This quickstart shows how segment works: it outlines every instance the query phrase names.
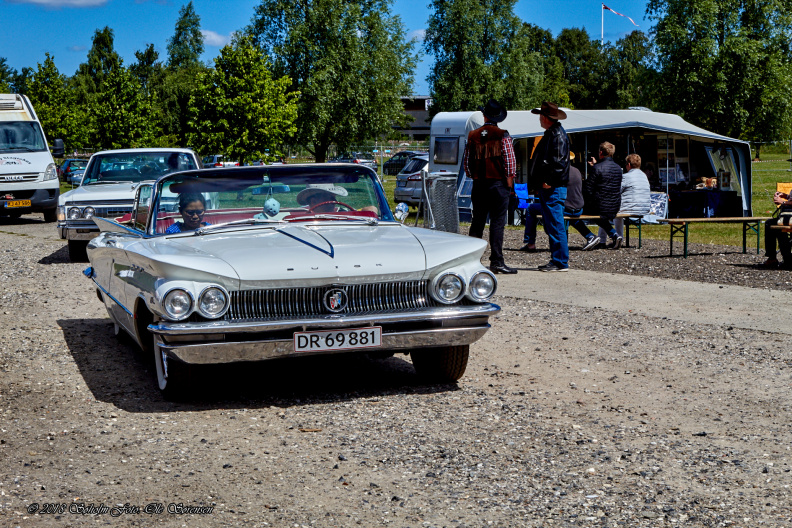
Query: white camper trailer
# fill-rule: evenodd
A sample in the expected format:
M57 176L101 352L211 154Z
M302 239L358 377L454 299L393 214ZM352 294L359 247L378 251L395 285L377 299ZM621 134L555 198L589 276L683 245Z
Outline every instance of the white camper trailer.
M562 123L571 140L571 150L575 152L577 165L585 177L588 167L584 161L596 152L600 142L609 141L616 146L615 160L621 164L627 154L638 153L642 159L642 169L648 174L653 190L667 193L670 198L668 217L734 216L751 216L751 146L746 142L722 136L690 124L677 115L654 112L644 109L614 110L565 110L568 117ZM445 112L437 114L431 124L429 172L459 173L458 185L461 192L460 207L470 206L464 199L466 185L461 166L467 134L483 124L483 114L477 112ZM528 172L530 158L534 147L545 131L540 126L538 116L528 111L510 111L507 117L499 126L509 131L514 140L518 168L517 181L530 184Z

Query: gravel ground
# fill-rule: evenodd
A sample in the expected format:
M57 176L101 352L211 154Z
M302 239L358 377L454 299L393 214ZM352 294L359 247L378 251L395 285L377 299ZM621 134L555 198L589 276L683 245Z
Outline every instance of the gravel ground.
M789 526L792 522L789 388L792 359L787 335L504 297L495 300L504 309L484 338L472 346L467 375L456 385L425 385L416 377L407 355L379 361L358 357L338 357L205 369L194 380L201 389L193 402L166 403L154 388L151 364L125 339L118 340L80 265L71 263L54 227L33 214L16 223L0 219L0 372L0 526L269 526L310 527L365 526L428 527L644 527ZM759 257L731 248L692 245L690 259L664 257L668 243L646 241L643 250L573 252L573 267L789 290L789 274L754 270ZM507 253L508 262L522 268L545 262L548 254ZM506 247L519 248L518 231L508 231Z

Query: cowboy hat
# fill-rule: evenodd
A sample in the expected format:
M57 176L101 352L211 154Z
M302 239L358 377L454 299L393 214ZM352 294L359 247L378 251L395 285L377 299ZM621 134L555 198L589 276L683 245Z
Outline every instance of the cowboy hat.
M531 110L531 113L536 114L540 114L545 116L551 119L557 120L561 120L566 119L567 115L563 110L560 110L557 104L546 101L542 103L541 108L535 108Z
M347 196L348 192L345 188L336 186L333 184L307 184L306 188L299 192L297 196L297 200L300 205L308 205L310 199L313 195L325 193L327 194L339 196ZM333 199L331 195L328 201Z
M497 123L502 121L506 118L507 114L507 110L503 107L496 101L494 99L490 99L484 106L480 106L479 109L483 114L489 120Z

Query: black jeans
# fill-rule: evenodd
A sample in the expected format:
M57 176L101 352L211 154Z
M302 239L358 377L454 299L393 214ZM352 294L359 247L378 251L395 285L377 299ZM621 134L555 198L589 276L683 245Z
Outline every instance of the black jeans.
M490 220L489 241L491 253L490 258L490 265L505 265L503 254L503 236L507 218L510 191L505 181L498 179L479 178L474 180L471 194L472 208L473 206L471 225L468 235L482 239L488 215Z
M792 265L792 248L790 242L790 235L781 231L772 229L770 227L778 224L779 218L773 218L765 222L765 240L766 254L768 258L776 258L776 247L779 246L783 259L785 265Z

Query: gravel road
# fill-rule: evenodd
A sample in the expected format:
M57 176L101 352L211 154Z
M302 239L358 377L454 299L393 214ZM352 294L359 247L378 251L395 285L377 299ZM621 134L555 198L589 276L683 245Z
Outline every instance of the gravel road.
M484 338L472 346L467 375L456 385L425 385L415 375L407 355L379 361L358 357L316 358L201 370L195 381L201 392L189 403L166 403L154 388L151 364L125 339L118 339L88 280L79 273L86 265L69 263L65 244L39 215L0 221L0 445L0 527L142 526L411 527L649 527L792 526L790 379L792 360L788 332L752 329L744 315L727 324L686 317L684 312L657 316L604 300L594 306L570 300L550 302L544 274L520 271L495 299L504 309ZM601 271L753 288L778 297L790 289L790 272L764 272L753 267L761 258L734 248L691 245L692 258L668 258L668 243L645 241L644 248L574 254L566 288L597 281ZM525 269L547 261L547 253L527 254L509 251L506 262ZM506 246L519 247L519 232L508 231Z

